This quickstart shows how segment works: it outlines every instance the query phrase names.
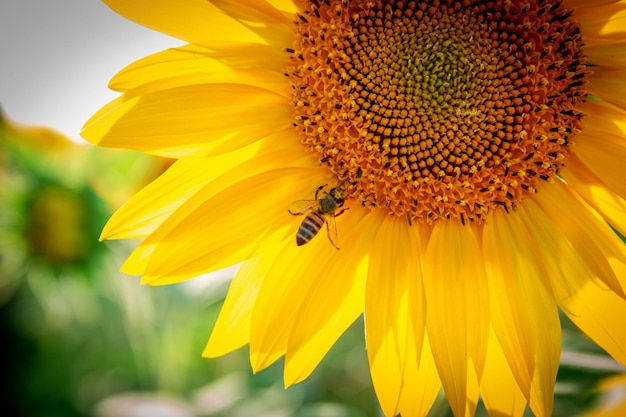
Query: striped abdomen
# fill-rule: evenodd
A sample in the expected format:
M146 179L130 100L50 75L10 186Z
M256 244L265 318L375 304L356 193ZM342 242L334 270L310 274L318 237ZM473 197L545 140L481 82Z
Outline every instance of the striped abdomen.
M318 233L324 224L326 220L317 212L312 212L306 216L301 224L296 237L297 246L301 246L307 243L315 237Z

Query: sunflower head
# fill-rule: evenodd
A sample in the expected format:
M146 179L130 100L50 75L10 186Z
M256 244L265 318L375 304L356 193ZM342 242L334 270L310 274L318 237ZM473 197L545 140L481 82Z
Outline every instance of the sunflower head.
M386 209L390 214L431 224L445 218L483 222L491 211L512 209L543 182L551 182L566 160L575 135L580 131L582 113L578 108L586 97L587 69L580 24L573 18L573 11L559 2L404 2L336 2L333 7L309 0L295 20L295 41L287 51L293 55L287 73L291 85L295 124L301 141L346 185L346 195L361 204Z
M480 395L491 415L521 416L527 404L536 416L550 416L561 345L559 309L616 359L626 364L624 341L626 249L612 229L626 232L626 187L621 169L626 158L626 106L623 76L626 63L625 1L621 0L480 0L346 0L186 1L183 9L175 1L106 0L115 10L138 22L186 40L189 44L147 57L121 71L110 84L123 94L87 122L84 137L103 146L127 147L179 159L164 175L140 192L114 215L103 231L104 238L144 238L122 268L152 284L172 283L241 262L204 354L215 357L249 344L252 369L259 371L284 356L286 386L304 380L349 325L364 314L367 352L374 387L385 415L426 416L442 386L455 416L473 415Z

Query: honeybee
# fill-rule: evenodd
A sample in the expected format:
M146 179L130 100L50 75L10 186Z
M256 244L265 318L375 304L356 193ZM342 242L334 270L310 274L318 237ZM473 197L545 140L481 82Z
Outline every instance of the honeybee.
M299 200L294 202L288 210L291 215L306 215L299 228L296 237L296 242L299 247L311 241L318 233L324 224L326 224L328 238L332 245L338 250L340 250L336 243L338 240L335 218L344 212L347 208L340 210L344 203L343 190L338 187L332 188L327 192L322 190L327 186L326 184L316 188L314 200Z

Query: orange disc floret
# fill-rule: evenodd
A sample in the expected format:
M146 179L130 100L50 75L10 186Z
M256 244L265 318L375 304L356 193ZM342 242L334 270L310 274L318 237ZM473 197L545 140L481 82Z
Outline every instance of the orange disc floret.
M575 135L580 131L582 113L577 109L586 97L587 70L580 27L560 1L456 1L450 0L410 1L308 1L294 22L296 37L291 49L292 65L285 71L292 87L294 124L304 145L335 173L349 201L388 209L389 213L432 224L442 218L481 222L493 210L511 210L528 194L537 192L543 182L552 180L566 160Z

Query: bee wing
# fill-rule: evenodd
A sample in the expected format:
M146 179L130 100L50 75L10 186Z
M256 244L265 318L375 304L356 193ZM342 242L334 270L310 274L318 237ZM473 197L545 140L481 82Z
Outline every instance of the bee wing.
M325 217L328 235L328 238L332 244L336 249L339 249L338 245L338 236L336 223L334 215L328 215Z
M319 200L297 200L290 204L288 210L290 214L295 215L303 215L311 211L319 206Z

